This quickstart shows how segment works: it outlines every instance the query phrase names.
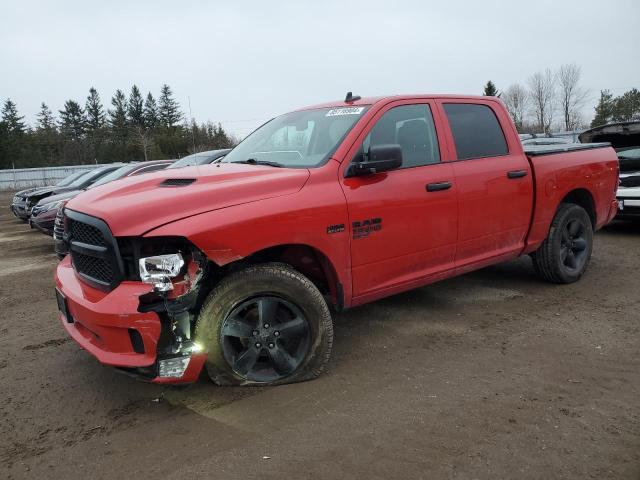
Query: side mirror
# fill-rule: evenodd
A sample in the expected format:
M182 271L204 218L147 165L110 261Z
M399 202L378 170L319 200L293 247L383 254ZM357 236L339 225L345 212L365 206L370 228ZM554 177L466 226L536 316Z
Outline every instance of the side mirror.
M347 171L347 177L368 175L387 171L399 168L402 164L402 147L398 144L381 144L370 147L367 161L353 162Z

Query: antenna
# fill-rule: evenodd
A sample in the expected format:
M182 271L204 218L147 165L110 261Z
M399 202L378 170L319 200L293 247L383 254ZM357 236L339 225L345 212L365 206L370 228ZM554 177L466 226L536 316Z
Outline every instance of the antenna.
M361 99L361 96L357 95L354 96L352 92L350 90L346 95L345 99L345 103L351 103Z
M192 116L190 98L190 96L188 96L189 115L191 123L192 142L193 148L193 153L196 154L195 138L194 125L194 119Z

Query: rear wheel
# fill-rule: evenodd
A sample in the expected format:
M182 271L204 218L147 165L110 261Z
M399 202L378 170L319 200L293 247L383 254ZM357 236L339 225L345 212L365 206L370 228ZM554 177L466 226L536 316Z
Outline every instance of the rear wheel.
M196 338L208 353L206 368L213 381L220 385L241 385L245 384L274 385L308 380L317 377L323 371L331 353L332 339L332 321L326 302L314 284L301 274L287 265L273 263L250 267L226 277L211 293L201 310L196 326Z
M587 267L591 256L593 245L593 230L590 218L586 211L580 206L573 204L562 204L554 218L547 238L540 247L532 256L536 271L541 278L554 283L571 283L580 279Z

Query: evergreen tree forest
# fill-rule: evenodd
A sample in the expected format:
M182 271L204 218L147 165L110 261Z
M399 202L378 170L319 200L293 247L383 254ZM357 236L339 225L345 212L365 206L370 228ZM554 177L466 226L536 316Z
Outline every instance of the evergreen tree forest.
M169 85L164 84L156 98L150 91L145 96L135 84L127 91L118 89L106 103L92 86L83 102L70 99L65 102L62 109L55 112L43 101L33 125L29 125L20 113L18 105L10 99L3 100L0 117L0 169L116 162L173 158L179 158L194 152L230 147L238 143L234 136L228 134L219 123L208 122L199 124L193 119L186 119Z

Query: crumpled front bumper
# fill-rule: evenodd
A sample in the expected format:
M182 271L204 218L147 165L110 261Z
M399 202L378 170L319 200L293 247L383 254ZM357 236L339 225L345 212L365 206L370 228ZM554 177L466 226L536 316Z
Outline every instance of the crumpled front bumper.
M140 372L140 377L155 383L190 383L197 380L207 357L205 353L193 353L186 369L181 377L157 377L157 349L161 331L161 322L157 312L138 312L139 297L151 291L153 286L139 282L125 281L110 292L104 292L87 285L79 279L72 267L69 255L58 264L55 274L56 287L64 298L68 317L60 312L60 320L67 333L84 349L104 364L124 369L130 373ZM143 348L134 347L134 338L141 339Z
M31 228L34 228L47 235L53 236L53 232L55 219L57 210L40 213L39 215L35 216L32 215L29 219L29 224Z
M28 210L26 203L11 203L10 210L12 211L13 215L20 219L24 220L28 220L30 213Z

